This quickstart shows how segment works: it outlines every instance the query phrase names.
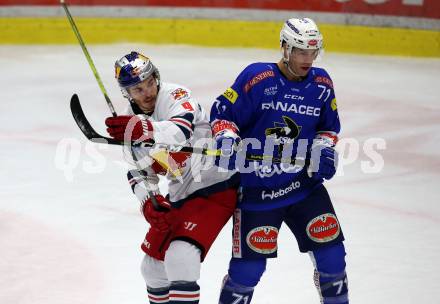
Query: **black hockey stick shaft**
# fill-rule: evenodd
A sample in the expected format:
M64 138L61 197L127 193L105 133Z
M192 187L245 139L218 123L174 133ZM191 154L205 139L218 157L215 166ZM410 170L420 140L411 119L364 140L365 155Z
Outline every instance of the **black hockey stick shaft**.
M103 93L105 99L108 107L114 118L117 114L111 101L106 90L99 74L93 61L82 37L69 10L67 5L64 0L60 0L60 3L63 7L72 29L77 38L78 41L86 58L93 73L102 93ZM157 201L153 193L150 189L149 184L144 180L145 185L151 200L155 209L160 209L160 206ZM138 170L140 170L143 174L147 173L139 166L137 157L131 146L130 150L135 164Z

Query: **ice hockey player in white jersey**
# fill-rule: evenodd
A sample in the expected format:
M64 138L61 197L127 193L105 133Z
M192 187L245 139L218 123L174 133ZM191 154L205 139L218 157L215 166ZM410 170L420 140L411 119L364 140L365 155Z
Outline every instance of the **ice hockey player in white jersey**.
M236 190L239 177L233 172L218 172L218 168L209 163L205 156L155 148L132 148L141 170L135 169L128 171L128 179L133 191L141 202L141 211L150 226L141 247L145 254L141 266L141 270L147 286L149 303L184 303L188 304L199 303L200 288L197 282L200 276L200 267L210 247L223 227L231 216L236 205ZM115 76L123 94L129 101L130 105L126 115L107 118L105 122L111 137L120 140L130 140L179 146L194 146L211 138L211 129L208 116L200 105L192 98L190 90L180 85L162 82L158 71L149 58L137 52L131 52L115 62ZM165 176L168 181L168 193L166 197L160 194L158 186L159 175ZM154 206L150 194L154 197L160 208Z

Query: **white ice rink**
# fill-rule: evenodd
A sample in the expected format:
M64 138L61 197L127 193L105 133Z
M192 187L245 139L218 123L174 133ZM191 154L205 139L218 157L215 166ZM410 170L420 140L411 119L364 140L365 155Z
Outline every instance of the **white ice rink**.
M0 304L147 304L147 299L139 267L142 255L140 245L148 226L138 211L138 203L126 181L120 148L91 144L82 135L71 117L69 102L72 93L78 93L86 114L99 132L104 132L104 119L111 114L79 46L0 46L0 153L1 159L0 196ZM346 237L348 272L351 303L358 304L437 304L440 295L440 60L325 54L323 61L317 64L326 68L334 80L345 144L338 176L327 184ZM165 81L186 84L208 111L212 101L232 83L241 69L253 61L276 61L280 57L277 51L245 49L231 50L174 46L114 45L88 47L117 111L121 112L125 104L113 76L113 62L134 48L153 58ZM312 278L312 265L307 255L298 253L296 242L288 229L281 229L278 258L269 262L267 270L255 292L252 304L270 304L319 303ZM202 304L216 304L221 279L226 272L230 253L230 221L215 243L203 266L200 283ZM374 173L366 172L373 163L370 157L375 155L377 160L384 159L384 167ZM368 150L370 143L379 143L373 149L380 157Z

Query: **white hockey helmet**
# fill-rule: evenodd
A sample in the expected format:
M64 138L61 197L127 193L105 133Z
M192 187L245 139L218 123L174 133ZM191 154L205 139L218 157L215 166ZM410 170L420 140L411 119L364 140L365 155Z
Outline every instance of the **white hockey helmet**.
M313 49L322 50L323 38L316 24L312 19L308 18L304 18L300 19L296 18L291 18L285 22L280 32L280 47L283 47L284 42L287 46L287 50L289 55L291 53L293 48L306 49Z

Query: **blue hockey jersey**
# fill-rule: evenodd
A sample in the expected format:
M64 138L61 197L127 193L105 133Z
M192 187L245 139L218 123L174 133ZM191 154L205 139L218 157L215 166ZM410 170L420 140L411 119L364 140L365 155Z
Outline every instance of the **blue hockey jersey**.
M236 79L233 85L218 97L211 110L211 124L225 120L234 123L242 140L247 154L271 156L275 159L291 157L301 159L309 158L310 147L317 133L322 132L339 133L340 125L332 80L324 69L312 67L306 78L301 81L290 81L281 72L276 63L254 63L245 68ZM304 198L316 187L324 181L308 177L306 167L303 162L296 165L266 161L252 161L246 160L243 166L238 165L241 176L241 208L252 210L261 210L277 208L298 202Z

